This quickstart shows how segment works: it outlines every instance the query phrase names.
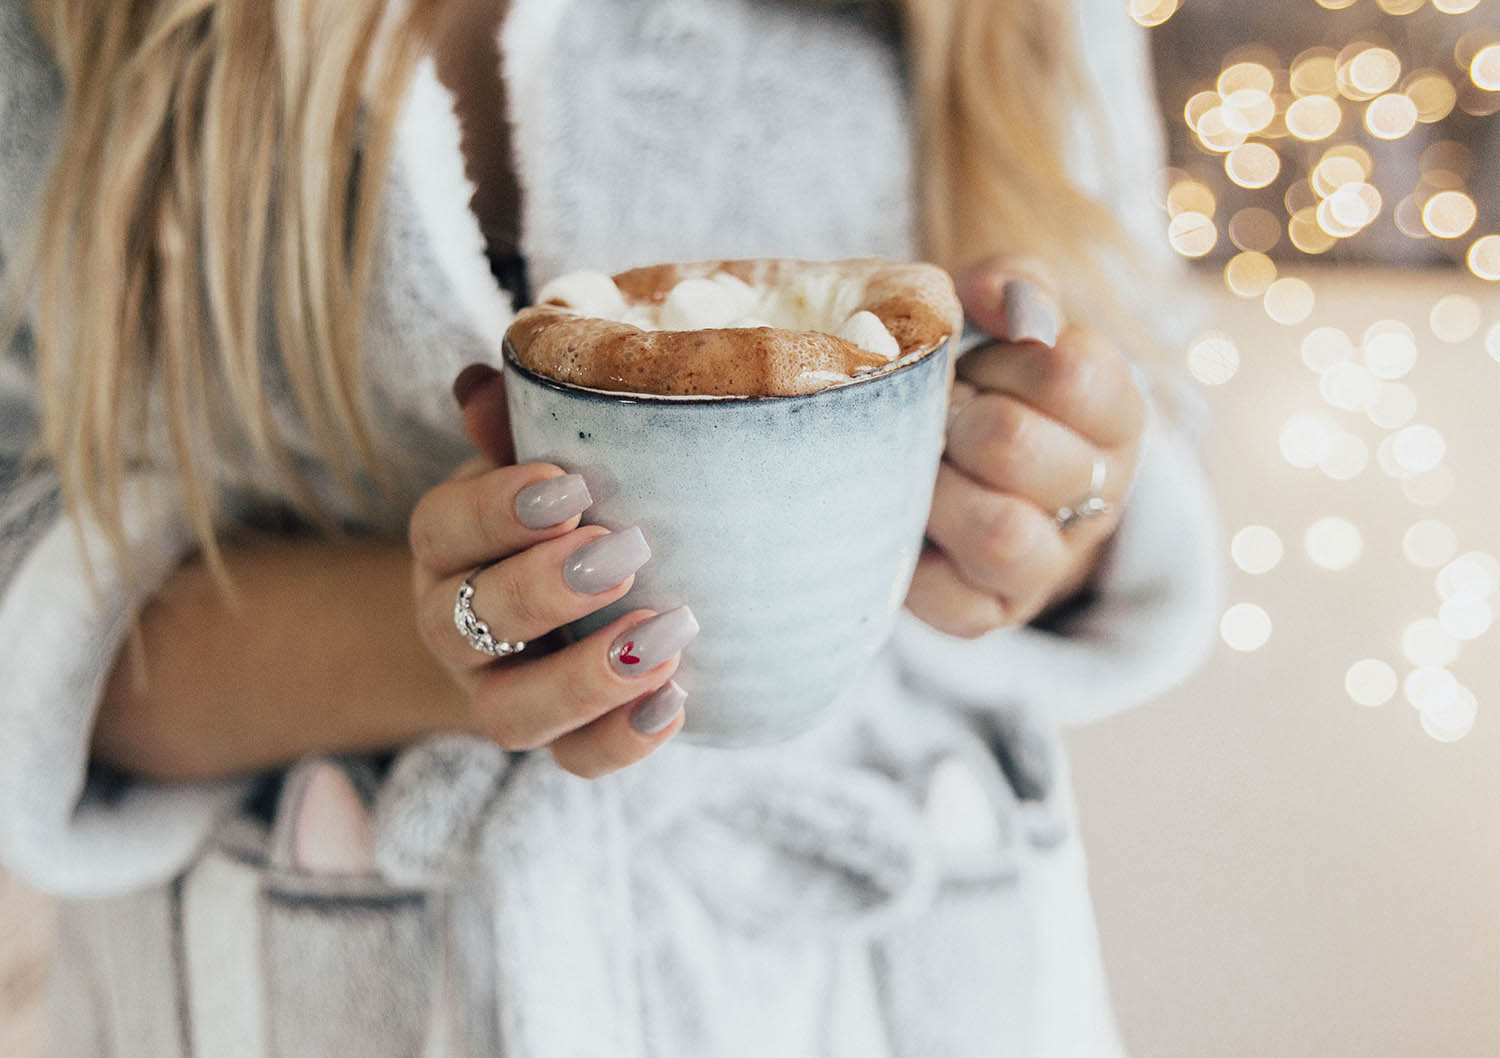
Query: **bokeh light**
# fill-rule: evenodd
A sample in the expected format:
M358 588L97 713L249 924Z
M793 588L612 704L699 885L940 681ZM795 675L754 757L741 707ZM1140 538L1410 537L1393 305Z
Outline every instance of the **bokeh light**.
M1430 314L1429 321L1432 331L1440 340L1450 343L1459 343L1471 338L1478 330L1482 321L1482 314L1479 304L1474 298L1461 294L1451 294L1443 297L1434 304Z
M1324 326L1310 331L1304 338L1301 344L1302 359L1308 368L1321 374L1337 364L1353 360L1356 351L1354 344L1348 334L1336 327Z
M1435 9L1446 14L1461 14L1469 12L1479 5L1480 0L1432 0L1432 4Z
M1175 251L1188 258L1200 257L1209 253L1217 242L1218 232L1211 217L1197 211L1184 211L1171 218L1168 234L1169 240Z
M1491 327L1486 336L1486 349L1490 357L1500 363L1500 322Z
M1349 481L1360 475L1369 464L1369 446L1356 434L1344 431L1333 436L1318 463L1318 468L1327 476L1337 481Z
M1333 407L1348 411L1364 411L1374 400L1377 394L1379 382L1364 364L1352 360L1333 365L1321 375L1319 387L1320 395Z
M1130 16L1140 25L1146 27L1153 27L1163 24L1178 10L1180 0L1130 0L1129 7Z
M1221 106L1222 100L1216 91L1206 90L1196 93L1190 97L1184 107L1184 119L1189 128L1196 132L1202 117L1210 111Z
M1402 378L1411 371L1417 359L1418 354L1415 336L1410 327L1397 320L1381 320L1370 325L1363 334L1362 349L1364 362L1375 377L1387 381Z
M1394 696L1398 688L1398 680L1395 670L1385 662L1375 659L1365 659L1355 663L1346 671L1345 688L1351 699L1357 704L1369 707L1375 707L1385 704Z
M1360 52L1346 65L1345 77L1350 85L1365 96L1377 96L1395 85L1401 74L1401 62L1395 52L1383 47L1371 47Z
M1210 217L1215 213L1217 203L1212 189L1200 181L1192 179L1185 179L1174 182L1166 194L1166 208L1172 218L1186 212L1198 213Z
M1435 740L1441 742L1455 742L1465 737L1471 732L1477 717L1478 707L1476 696L1467 688L1458 685L1448 694L1425 705L1421 712L1421 725L1426 733Z
M1412 102L1415 108L1418 122L1432 124L1441 121L1451 113L1457 102L1457 90L1446 75L1436 70L1418 70L1406 79L1402 91Z
M1342 111L1338 102L1329 95L1306 95L1294 101L1288 108L1285 115L1286 127L1293 136L1304 141L1320 141L1333 135L1342 124Z
M1424 204L1422 213L1424 225L1432 235L1447 239L1458 238L1470 230L1477 219L1477 208L1472 198L1464 192L1456 190L1446 190L1433 195Z
M1274 321L1286 325L1293 325L1303 322L1313 311L1316 299L1312 286L1299 278L1283 277L1271 284L1264 296L1264 306L1267 313Z
M1245 207L1235 212L1229 223L1228 232L1232 243L1240 250L1249 252L1268 253L1277 245L1281 236L1281 224L1274 213L1259 207Z
M1312 188L1319 196L1326 197L1348 184L1362 183L1368 174L1368 163L1363 161L1360 156L1347 150L1333 148L1326 151L1312 172L1310 180Z
M1222 385L1234 377L1240 364L1239 350L1230 336L1220 331L1210 331L1198 337L1191 343L1187 352L1187 361L1190 373L1200 382L1207 385Z
M1336 52L1331 48L1316 46L1299 53L1293 61L1289 73L1289 84L1293 95L1299 98L1312 95L1323 95L1332 97L1338 88L1336 60Z
M1456 640L1465 641L1474 640L1485 634L1493 624L1493 613L1489 603L1485 598L1469 594L1462 594L1444 602L1439 611L1438 621L1443 630Z
M1486 91L1500 91L1500 44L1490 44L1481 49L1474 57L1469 66L1470 78L1476 86Z
M1414 13L1423 6L1424 0L1376 0L1377 4L1384 13L1392 15L1402 16Z
M1490 26L1477 26L1467 30L1458 38L1453 47L1453 57L1455 65L1462 70L1469 70L1480 52L1487 47L1500 42L1500 30Z
M1228 608L1221 619L1220 634L1226 644L1237 651L1250 652L1259 649L1269 640L1272 630L1272 624L1269 614L1261 607L1252 603L1239 603Z
M1372 135L1380 139L1389 140L1399 139L1412 131L1418 120L1418 108L1411 98L1401 93L1389 93L1372 100L1366 109L1365 126Z
M1283 426L1279 436L1279 445L1284 458L1292 466L1303 469L1316 468L1339 430L1331 416L1324 412L1298 412L1290 417Z
M1314 255L1324 253L1333 247L1337 241L1334 237L1323 230L1318 221L1317 210L1313 207L1306 207L1295 211L1288 224L1288 237L1292 244L1303 253Z
M1226 155L1225 162L1226 173L1233 182L1244 188L1255 189L1265 187L1274 182L1280 171L1281 162L1279 156L1273 148L1261 143L1245 143L1233 149Z
M1416 197L1409 194L1400 200L1393 212L1393 220L1398 230L1409 239L1424 239L1430 237L1422 221L1421 206Z
M1410 623L1403 632L1401 640L1403 654L1415 665L1421 667L1444 667L1456 660L1460 652L1460 642L1446 631L1436 618L1426 617Z
M1270 257L1262 253L1246 251L1235 255L1226 265L1224 274L1226 286L1234 293L1242 297L1261 297L1277 278L1277 267Z
M1238 113L1223 103L1210 109L1200 117L1195 130L1203 146L1212 152L1228 152L1246 141L1248 129L1239 126L1243 124Z
M1490 281L1500 281L1500 235L1487 235L1478 239L1471 245L1466 258L1470 271L1479 278Z
M1410 705L1419 710L1460 685L1451 672L1441 666L1421 665L1413 668L1402 683L1402 693Z
M1419 474L1432 469L1441 463L1446 452L1446 442L1441 432L1432 426L1419 424L1405 427L1392 437L1392 454L1396 464L1404 474Z
M1336 571L1346 569L1357 561L1363 551L1363 537L1357 527L1347 519L1331 516L1320 519L1309 526L1304 535L1304 547L1310 559L1317 565L1327 570Z
M1500 591L1500 562L1486 552L1472 551L1466 553L1444 566L1436 577L1436 587L1440 597L1447 601L1467 594L1488 599Z
M1457 550L1458 543L1457 536L1453 529L1444 522L1434 519L1427 519L1414 523L1403 536L1402 547L1403 553L1410 562L1420 568L1435 569L1450 561Z
M1233 537L1231 543L1231 554L1236 565L1246 573L1258 575L1266 573L1275 568L1283 557L1284 549L1280 536L1267 526L1251 525L1240 529Z

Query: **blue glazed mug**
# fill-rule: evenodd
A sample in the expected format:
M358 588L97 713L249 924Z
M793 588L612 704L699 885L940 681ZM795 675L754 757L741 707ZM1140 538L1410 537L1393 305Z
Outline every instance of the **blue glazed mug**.
M579 638L632 609L690 606L702 627L673 677L689 695L682 737L713 745L750 745L784 740L811 727L886 640L902 604L919 554L944 441L947 399L952 372L948 342L910 355L890 369L808 395L764 397L669 396L601 391L562 383L522 367L506 340L503 367L518 462L546 461L583 476L594 499L587 520L616 531L639 525L653 553L626 597L568 627Z

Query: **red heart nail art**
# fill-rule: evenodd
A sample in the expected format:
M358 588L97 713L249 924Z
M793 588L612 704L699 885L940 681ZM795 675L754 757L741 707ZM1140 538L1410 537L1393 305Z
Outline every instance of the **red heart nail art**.
M637 656L631 654L634 644L633 640L627 642L621 649L619 657L622 662L633 665L640 663L641 659Z

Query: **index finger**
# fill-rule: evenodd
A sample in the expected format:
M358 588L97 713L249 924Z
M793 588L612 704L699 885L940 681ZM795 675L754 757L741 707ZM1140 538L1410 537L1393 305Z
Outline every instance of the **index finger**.
M578 525L579 516L593 501L582 477L545 462L500 467L472 477L450 479L427 492L418 503L409 521L409 544L415 560L441 578L511 555L538 542L569 532Z
M1032 341L1048 345L1055 343L1062 325L1062 315L1056 282L1044 262L1033 258L999 256L985 259L959 271L955 276L955 286L969 323L989 337L1011 342Z
M976 350L958 360L957 376L983 390L1010 394L1062 423L1102 448L1117 448L1137 440L1145 424L1146 405L1125 356L1112 342L1094 330L1075 326L1064 329L1054 347L1035 343L999 344Z

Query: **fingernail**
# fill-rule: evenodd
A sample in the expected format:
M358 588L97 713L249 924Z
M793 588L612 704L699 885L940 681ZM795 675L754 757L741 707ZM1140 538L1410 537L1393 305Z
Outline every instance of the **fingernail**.
M499 374L493 367L482 363L476 363L467 366L455 377L452 388L454 398L461 410L476 390Z
M1059 336L1061 324L1057 306L1034 281L1018 278L1009 280L1002 285L1002 296L1006 314L1007 339L1013 342L1036 341L1050 346L1055 344Z
M666 728L682 710L687 694L672 680L642 701L634 708L630 716L631 726L641 735L654 735Z
M651 552L639 528L633 527L627 530L603 536L589 542L574 550L565 561L563 571L564 579L573 590L581 594L595 594L619 584L636 571L651 557Z
M630 676L646 672L672 657L699 633L699 625L688 606L682 606L651 618L620 635L611 647L609 658L611 666L622 676Z
M515 514L523 525L531 529L543 529L559 524L587 509L594 502L581 475L569 474L548 479L521 490L515 500Z

